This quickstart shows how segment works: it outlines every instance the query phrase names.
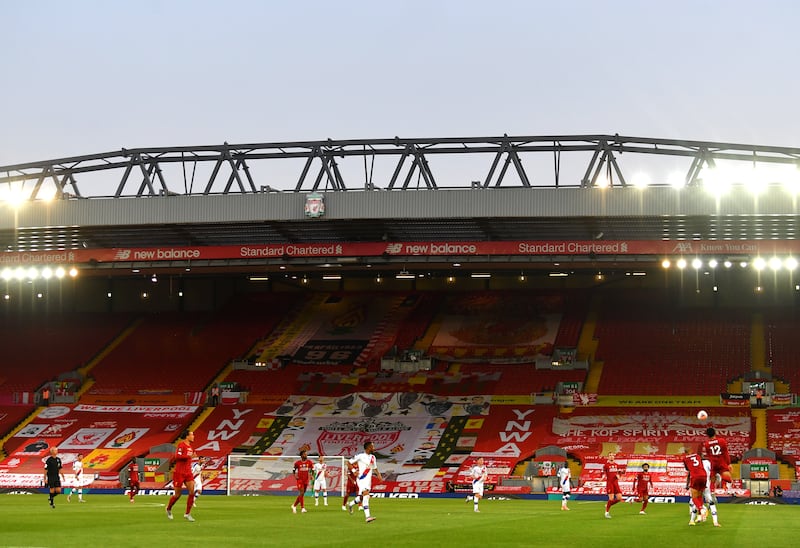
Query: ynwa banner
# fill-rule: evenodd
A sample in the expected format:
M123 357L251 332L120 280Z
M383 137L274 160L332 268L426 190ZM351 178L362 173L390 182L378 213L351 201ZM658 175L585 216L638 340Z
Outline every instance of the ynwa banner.
M512 457L515 461L529 459L540 446L541 438L546 435L552 414L551 410L530 405L513 405L509 406L494 406L490 415L481 418L482 423L477 432L477 441L472 455L501 456Z

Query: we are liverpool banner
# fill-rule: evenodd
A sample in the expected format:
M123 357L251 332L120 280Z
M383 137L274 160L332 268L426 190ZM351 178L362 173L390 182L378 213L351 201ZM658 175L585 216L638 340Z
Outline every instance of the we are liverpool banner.
M800 253L800 240L779 241L773 240L703 241L579 240L549 240L537 241L514 240L510 241L416 242L379 242L325 243L206 246L80 249L57 251L9 251L0 253L0 266L8 266L66 263L75 264L145 261L300 258L376 257L384 256L413 257L506 255L517 256L567 255L618 256L655 255L734 255L738 254L761 255Z

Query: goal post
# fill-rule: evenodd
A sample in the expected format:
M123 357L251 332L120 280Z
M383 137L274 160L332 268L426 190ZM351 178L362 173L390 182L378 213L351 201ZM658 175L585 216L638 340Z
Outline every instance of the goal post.
M245 495L252 496L293 494L298 491L294 474L294 464L301 456L282 455L280 456L239 454L231 453L227 458L227 495ZM346 459L342 456L325 456L327 487L328 494L332 496L344 496L346 476L343 472L346 468ZM313 494L314 477L312 473L307 494ZM308 460L315 464L319 461L319 456L307 456Z

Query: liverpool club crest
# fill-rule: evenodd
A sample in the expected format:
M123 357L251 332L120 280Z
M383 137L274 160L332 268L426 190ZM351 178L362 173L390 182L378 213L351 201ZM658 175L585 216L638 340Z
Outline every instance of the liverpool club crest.
M304 210L306 217L313 218L318 218L323 216L325 212L324 196L322 194L314 192L306 196L306 200Z

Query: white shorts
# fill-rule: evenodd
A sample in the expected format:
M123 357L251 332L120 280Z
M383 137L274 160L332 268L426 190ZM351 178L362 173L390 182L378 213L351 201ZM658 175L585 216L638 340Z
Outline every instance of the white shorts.
M362 480L357 480L357 486L359 495L365 491L365 490L370 491L371 489L371 476L370 476Z
M315 491L327 491L327 482L325 478L317 478L319 479L315 479L313 487L314 492Z
M481 497L483 497L484 493L484 482L473 482L473 495L477 495Z
M93 482L93 476L91 475L82 474L81 476L73 476L73 479L68 486L76 488L81 488L86 486Z

